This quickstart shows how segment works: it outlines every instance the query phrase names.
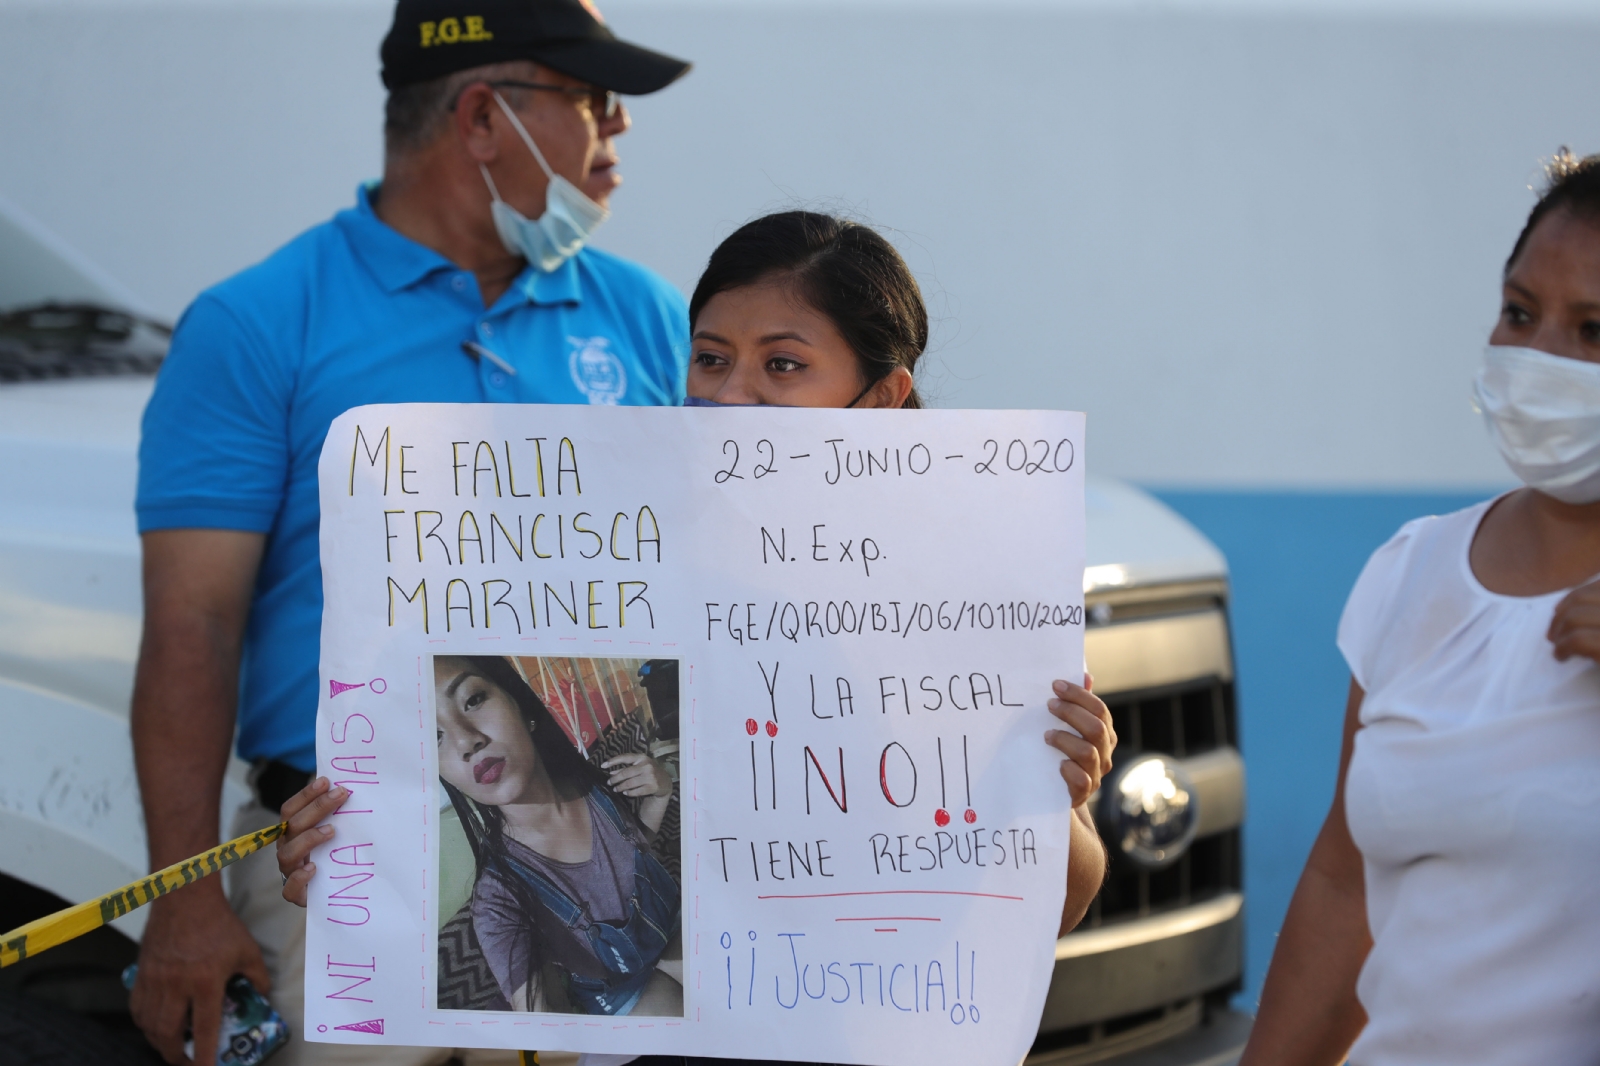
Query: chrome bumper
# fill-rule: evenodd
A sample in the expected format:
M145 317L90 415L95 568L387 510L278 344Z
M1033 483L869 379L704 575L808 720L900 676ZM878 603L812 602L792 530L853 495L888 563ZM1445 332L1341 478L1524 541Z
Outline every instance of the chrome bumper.
M1102 1066L1236 1066L1249 1035L1254 1020L1249 1016L1235 1011L1224 1011L1215 1015L1206 1023L1180 1036L1140 1051L1101 1060Z
M1221 897L1151 917L1069 935L1057 941L1056 968L1041 1020L1041 1031L1064 1029L1194 998L1230 982L1240 973L1243 920L1243 895L1230 892Z

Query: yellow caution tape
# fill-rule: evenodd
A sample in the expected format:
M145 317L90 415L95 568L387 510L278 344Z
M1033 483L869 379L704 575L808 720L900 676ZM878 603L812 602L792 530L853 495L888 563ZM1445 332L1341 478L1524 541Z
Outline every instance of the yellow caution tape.
M89 932L158 898L203 878L276 841L286 829L286 822L244 835L136 881L98 899L67 908L19 927L0 937L0 969Z

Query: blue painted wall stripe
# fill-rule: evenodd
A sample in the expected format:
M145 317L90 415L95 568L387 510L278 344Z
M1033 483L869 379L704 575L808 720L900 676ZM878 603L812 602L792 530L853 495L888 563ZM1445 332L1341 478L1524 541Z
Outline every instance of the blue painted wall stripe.
M1231 570L1241 741L1248 771L1248 819L1244 838L1247 905L1246 986L1238 1005L1253 1012L1278 931L1307 855L1324 818L1333 793L1348 672L1333 642L1346 595L1370 554L1411 518L1454 511L1493 495L1492 489L1473 493L1353 493L1211 492L1155 489L1155 495L1195 525L1225 553Z

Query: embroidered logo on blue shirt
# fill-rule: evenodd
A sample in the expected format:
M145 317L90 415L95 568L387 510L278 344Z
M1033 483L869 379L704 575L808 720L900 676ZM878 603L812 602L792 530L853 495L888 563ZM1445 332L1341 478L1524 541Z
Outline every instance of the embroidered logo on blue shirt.
M572 347L569 362L571 376L574 383L585 395L591 405L616 405L626 395L628 374L620 358L610 350L610 340L604 337L570 337L566 338Z

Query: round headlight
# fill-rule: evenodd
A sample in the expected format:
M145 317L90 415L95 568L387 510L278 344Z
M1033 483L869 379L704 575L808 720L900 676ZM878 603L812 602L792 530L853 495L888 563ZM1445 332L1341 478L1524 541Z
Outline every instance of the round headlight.
M1145 867L1155 869L1174 863L1190 846L1198 825L1198 797L1190 777L1175 757L1147 753L1119 769L1103 787L1100 803L1100 824L1108 839L1117 844L1130 859Z

